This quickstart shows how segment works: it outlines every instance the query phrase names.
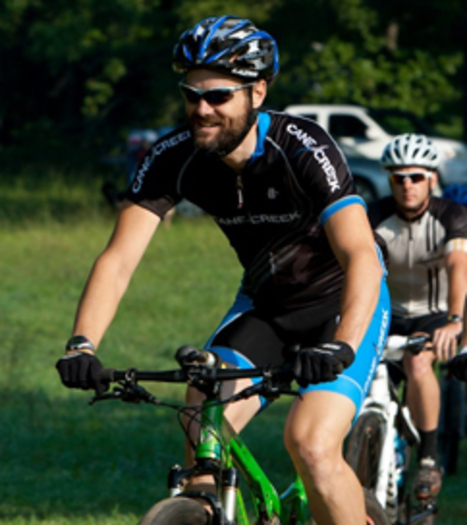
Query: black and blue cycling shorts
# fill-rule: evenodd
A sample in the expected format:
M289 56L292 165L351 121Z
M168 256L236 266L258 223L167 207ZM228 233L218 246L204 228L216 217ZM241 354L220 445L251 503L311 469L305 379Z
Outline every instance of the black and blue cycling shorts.
M283 350L292 345L311 346L332 340L339 318L339 303L329 303L311 308L302 308L277 315L273 315L259 311L255 308L251 299L240 290L234 303L206 345L226 363L241 368L251 368L258 366L281 364L284 360ZM358 414L381 357L389 329L391 313L389 296L385 278L381 279L379 300L366 333L357 351L354 363L333 381L310 385L299 390L302 393L317 391L337 392L351 399L355 406ZM252 379L255 383L261 379ZM267 402L262 399L262 406Z

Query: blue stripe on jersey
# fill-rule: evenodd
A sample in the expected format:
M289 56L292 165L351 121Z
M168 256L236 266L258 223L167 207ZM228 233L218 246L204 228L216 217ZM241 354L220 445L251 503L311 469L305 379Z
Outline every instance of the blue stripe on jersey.
M269 114L261 111L258 115L258 124L257 141L255 150L248 162L249 163L256 159L264 154L264 145L267 133L269 129L270 125L271 118Z
M366 211L367 207L366 204L362 197L355 195L351 195L343 198L333 203L323 210L320 217L320 224L324 225L331 216L338 211L350 205L355 204L359 204L363 205Z
M337 393L346 396L354 403L356 410L354 421L355 422L374 376L384 348L390 324L391 310L389 294L385 278L382 278L381 282L379 300L366 333L356 352L355 361L351 366L343 371L335 381L309 385L298 390L303 394L314 391L324 391Z

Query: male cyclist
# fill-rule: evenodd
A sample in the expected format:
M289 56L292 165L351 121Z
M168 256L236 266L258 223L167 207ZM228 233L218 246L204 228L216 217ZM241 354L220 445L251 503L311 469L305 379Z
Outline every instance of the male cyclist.
M205 19L182 35L174 50L174 69L184 75L180 87L185 103L187 124L159 140L147 154L127 192L127 202L120 213L110 243L95 264L79 306L72 338L66 343L66 355L56 364L64 384L69 387L95 388L100 364L94 353L112 319L132 275L160 221L184 197L212 215L237 254L245 274L235 303L208 343L227 365L245 367L283 362L283 348L297 343L302 346L292 365L303 396L290 410L285 432L286 446L304 483L315 518L321 524L364 525L365 515L362 490L355 476L342 457L342 444L362 401L385 342L390 312L383 267L362 199L357 194L345 160L331 137L314 122L272 111L260 111L270 83L278 72L278 51L274 39L247 20L228 16ZM261 399L252 399L228 407L227 416L236 430L240 430L261 407ZM190 404L199 400L199 393L189 391Z
M437 430L440 407L440 388L433 369L434 360L447 360L456 354L456 338L461 331L467 272L467 212L460 204L431 195L437 183L437 173L440 157L433 143L424 135L404 134L395 137L384 149L380 163L389 173L392 195L371 205L369 212L371 224L386 241L389 254L388 279L393 315L389 333L405 335L428 332L432 337L433 352L422 352L416 355L406 352L403 363L407 378L407 402L421 437L418 474L415 483L415 494L420 500L435 496L441 488L441 471L437 459Z

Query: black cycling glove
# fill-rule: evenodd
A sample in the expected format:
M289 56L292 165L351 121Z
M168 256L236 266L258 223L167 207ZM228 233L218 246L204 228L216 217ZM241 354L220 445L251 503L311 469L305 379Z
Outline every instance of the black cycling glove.
M295 359L292 369L296 380L301 387L305 387L309 384L316 384L322 382L334 381L341 372L353 363L355 356L354 352L349 344L339 341L334 341L329 343L321 343L313 347L300 349Z
M77 388L86 390L93 389L99 394L105 392L108 388L108 383L100 380L99 372L103 368L101 363L95 355L85 352L76 351L67 354L56 362L56 366L63 384L69 388Z
M449 364L449 368L453 375L458 379L462 381L467 381L467 348L464 348L458 355L451 360Z

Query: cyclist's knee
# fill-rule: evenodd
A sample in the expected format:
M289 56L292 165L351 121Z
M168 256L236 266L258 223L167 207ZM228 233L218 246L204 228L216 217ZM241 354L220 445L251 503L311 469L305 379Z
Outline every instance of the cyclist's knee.
M338 470L342 457L342 443L338 443L334 437L329 435L327 432L318 430L310 433L303 432L303 433L292 432L289 427L284 435L285 445L288 452L296 468L300 474L305 473L311 477L314 486L318 488Z
M188 387L185 394L185 400L187 405L190 406L197 406L201 404L205 397L205 395L197 389L192 387Z
M434 357L432 352L423 351L416 355L405 352L404 359L404 367L407 377L416 381L420 381L429 376L434 375L433 364Z

